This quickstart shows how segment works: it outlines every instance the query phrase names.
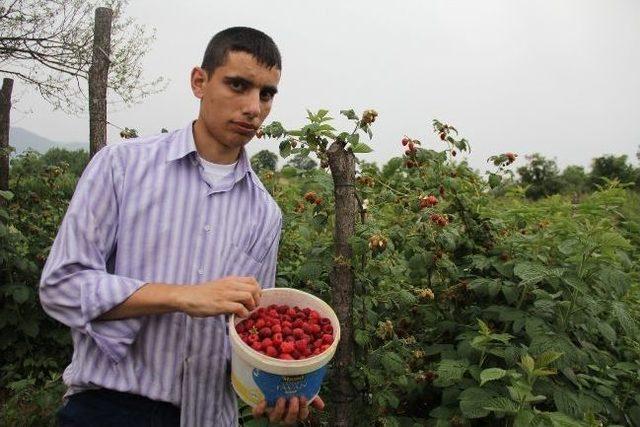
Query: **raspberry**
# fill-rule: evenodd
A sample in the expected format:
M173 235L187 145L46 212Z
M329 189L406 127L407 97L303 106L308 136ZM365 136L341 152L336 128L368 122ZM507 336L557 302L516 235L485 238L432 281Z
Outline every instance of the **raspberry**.
M283 341L283 338L281 333L275 333L272 337L272 342L274 346L279 347L280 347Z
M271 328L267 327L263 327L265 328L260 329L259 334L261 338L263 338L270 337L272 334Z
M303 337L304 333L303 329L299 328L295 328L294 330L293 328L293 336L297 339L299 339Z
M269 347L266 347L266 352L267 356L273 357L277 357L278 356L278 352L275 347L271 346L267 346Z
M288 354L293 352L295 348L295 347L294 343L290 342L283 342L280 349L281 351L281 353L285 353Z
M295 344L296 348L299 352L304 353L307 348L308 342L307 340L303 339L296 341Z

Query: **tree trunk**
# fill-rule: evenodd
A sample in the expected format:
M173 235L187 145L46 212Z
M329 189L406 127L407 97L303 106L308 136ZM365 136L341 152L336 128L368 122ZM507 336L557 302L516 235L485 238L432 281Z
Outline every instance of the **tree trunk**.
M344 146L338 142L334 142L327 151L329 163L334 183L335 201L335 255L333 268L330 277L333 300L333 305L340 323L341 331L341 340L334 358L333 366L332 411L330 415L332 420L331 426L347 427L353 425L353 416L351 406L355 397L355 391L350 379L349 370L353 365L354 357L353 325L352 318L352 306L354 282L352 251L348 240L355 234L356 210L355 181L355 156L349 151L345 151Z
M9 141L10 121L11 99L13 84L13 79L8 78L4 78L1 90L0 91L0 190L5 191L9 190ZM5 203L4 199L0 197L0 205Z
M106 98L108 75L110 63L111 27L113 11L108 8L101 7L96 9L95 16L93 48L92 63L89 70L89 97L90 143L90 155L91 157L106 145L106 131L107 115Z

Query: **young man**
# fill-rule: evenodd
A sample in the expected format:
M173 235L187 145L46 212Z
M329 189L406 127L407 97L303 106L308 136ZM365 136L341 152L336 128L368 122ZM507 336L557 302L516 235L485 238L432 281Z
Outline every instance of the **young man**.
M229 426L237 425L237 404L229 379L229 348L225 317L232 312L243 317L259 303L262 288L273 287L282 218L280 209L251 169L244 147L268 115L280 80L281 60L277 47L267 35L251 28L237 27L218 32L208 44L202 65L191 70L191 89L200 102L199 118L180 130L106 147L96 154L81 177L42 274L40 296L45 312L71 328L74 347L73 359L62 377L69 387L66 402L57 415L61 426L144 426L148 425ZM306 402L293 398L289 402L279 401L275 408L266 409L263 401L253 412L256 417L268 412L270 420L292 424L309 416ZM320 409L324 404L318 399L313 404Z

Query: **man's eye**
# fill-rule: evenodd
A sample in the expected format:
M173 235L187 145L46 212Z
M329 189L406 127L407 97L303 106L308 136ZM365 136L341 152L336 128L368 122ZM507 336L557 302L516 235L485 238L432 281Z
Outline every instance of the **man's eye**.
M261 94L261 100L265 102L271 101L273 99L274 95L273 93L269 92L264 92L262 93Z
M239 81L231 81L229 84L233 91L241 91L245 89L245 85L243 82Z

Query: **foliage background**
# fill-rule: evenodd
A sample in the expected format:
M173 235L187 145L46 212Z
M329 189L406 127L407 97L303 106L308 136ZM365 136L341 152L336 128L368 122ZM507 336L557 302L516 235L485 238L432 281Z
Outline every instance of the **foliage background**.
M495 170L487 177L456 161L451 152L461 147L457 132L446 131L451 140L438 138L442 130L436 121L436 137L427 133L415 152L403 155L398 141L399 156L381 166L360 162L357 191L366 208L352 243L357 277L354 314L358 352L351 375L361 397L353 406L362 425L640 425L640 374L639 295L640 201L637 192L640 174L623 156L607 156L594 160L592 171L570 166L560 173L550 160L535 154L513 174L503 155L494 158ZM59 376L70 359L69 332L45 316L37 300L39 274L87 156L86 151L72 152L56 149L41 155L32 151L12 160L10 192L1 194L9 202L0 209L0 254L2 282L0 289L0 371L1 423L8 425L49 425L63 390ZM331 177L294 151L295 160L276 172L272 156L261 155L260 177L286 214L276 284L301 288L331 301L329 274L332 260L333 192ZM420 198L435 195L439 203L421 209ZM314 425L327 424L322 416L314 416ZM432 215L446 219L446 225L439 225ZM311 191L321 203L309 203ZM323 392L329 397L331 384ZM408 169L407 160L416 162Z

